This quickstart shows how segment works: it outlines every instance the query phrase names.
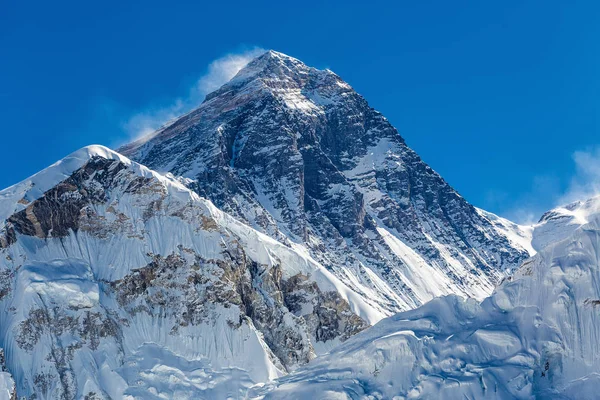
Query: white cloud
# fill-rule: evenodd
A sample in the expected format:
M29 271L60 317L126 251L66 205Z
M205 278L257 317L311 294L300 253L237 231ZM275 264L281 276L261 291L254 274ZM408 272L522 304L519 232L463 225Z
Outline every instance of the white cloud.
M265 52L263 48L253 48L253 49L237 53L230 53L211 62L208 66L206 73L198 79L194 85L190 88L186 96L177 98L165 105L153 107L137 112L131 116L122 124L122 128L127 134L126 142L136 140L153 132L171 120L194 109L202 102L206 95L222 86L232 78L252 59Z
M235 54L229 54L214 61L209 65L207 73L199 79L197 88L202 97L218 88L231 79L250 61L259 55L265 52L265 50L260 48L256 48L246 52Z
M513 193L492 191L488 191L485 202L487 207L490 207L495 210L500 210L500 214L510 220L521 224L528 225L537 222L542 214L554 205L561 192L561 187L559 179L553 176L545 175L541 175L532 177L530 190L516 195Z
M189 102L185 101L184 99L178 98L170 105L162 107L152 108L136 113L127 119L122 125L122 127L128 136L126 141L135 140L150 134L162 126L169 121L184 113L192 107Z
M559 199L559 204L563 204L579 200L587 199L600 194L600 147L588 149L584 151L575 151L572 156L576 168L575 175L572 177L567 190Z
M531 224L536 222L544 212L552 208L570 203L579 200L584 200L600 194L600 147L596 147L574 152L572 158L575 167L573 176L561 182L557 177L546 175L533 177L530 191L516 196L507 193L491 191L487 194L485 203L488 207L501 210L500 214L513 221L523 224Z

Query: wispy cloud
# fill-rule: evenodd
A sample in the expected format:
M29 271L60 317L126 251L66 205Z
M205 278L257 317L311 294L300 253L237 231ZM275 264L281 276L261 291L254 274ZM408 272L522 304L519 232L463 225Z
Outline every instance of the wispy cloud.
M544 212L552 208L579 200L584 200L600 194L600 146L573 152L572 157L574 164L574 174L565 181L554 176L544 175L533 177L530 191L516 196L507 193L495 191L488 192L486 202L487 207L500 210L500 214L511 220L523 224L531 224L536 222Z
M553 176L548 175L532 176L531 186L529 190L518 194L495 190L491 190L486 193L485 206L491 210L498 210L500 215L520 224L528 225L536 222L542 214L554 205L561 192L561 187L559 179Z
M136 113L129 117L126 121L122 123L122 128L127 135L125 142L136 140L153 132L169 121L184 113L192 108L192 103L180 98L176 98L171 105L159 107L152 107Z
M252 59L265 52L265 50L260 48L254 48L252 50L236 54L229 54L210 63L207 73L199 79L196 90L203 98L207 94L217 89L232 78Z
M577 151L573 153L572 158L575 164L576 174L572 177L567 190L559 199L559 204L563 204L592 197L600 194L600 147L588 149L584 151Z
M136 112L124 121L121 125L127 136L123 142L136 140L153 132L171 120L190 111L201 103L206 95L217 89L232 78L252 59L265 52L262 48L255 47L251 49L236 53L230 53L211 62L208 66L205 74L201 76L189 90L186 96L179 97L161 106L152 106Z

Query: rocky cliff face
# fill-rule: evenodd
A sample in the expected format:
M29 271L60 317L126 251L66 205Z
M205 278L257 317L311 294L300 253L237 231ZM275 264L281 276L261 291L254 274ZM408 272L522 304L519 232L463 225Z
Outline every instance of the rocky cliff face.
M311 255L384 313L412 308L437 295L453 293L478 298L485 297L505 273L527 256L527 234L514 224L498 228L498 223L469 204L411 150L391 124L333 72L317 70L281 53L269 51L248 64L228 83L207 97L201 106L150 136L119 150L135 160L156 170L181 176L188 187L214 202L217 206L277 240L306 247Z
M377 313L319 264L240 223L179 184L99 146L85 148L25 182L0 193L2 215L0 273L3 278L0 293L0 345L6 349L6 366L14 376L19 395L32 399L119 398L129 395L146 399L155 392L177 394L181 397L239 395L252 383L268 380L294 369L375 322ZM172 376L180 376L174 385Z

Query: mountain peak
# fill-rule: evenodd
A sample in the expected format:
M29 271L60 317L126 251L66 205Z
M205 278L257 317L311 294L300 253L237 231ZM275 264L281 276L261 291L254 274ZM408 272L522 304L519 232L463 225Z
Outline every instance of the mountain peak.
M519 227L480 214L409 148L393 126L362 97L334 73L313 68L292 57L269 50L250 62L231 81L209 96L199 108L174 122L149 139L123 148L123 154L159 172L168 172L186 179L188 187L223 210L277 240L306 246L311 256L333 266L343 278L348 265L358 291L366 294L386 312L415 307L436 295L458 293L467 297L484 298L508 270L529 255L520 243L528 244L528 235L514 233ZM369 269L381 280L375 283L360 272ZM452 254L440 250L452 247L465 251ZM408 259L406 248L415 250ZM441 277L431 283L429 276ZM476 242L483 250L473 250ZM399 287L411 289L397 292Z
M245 97L248 92L260 93L265 90L279 97L285 97L291 92L297 92L292 95L297 97L299 91L323 91L322 97L329 97L340 92L351 91L351 87L330 70L321 70L307 65L298 59L273 50L269 50L252 60L235 75L231 80L215 91L206 96L205 103L223 94L231 92L240 93Z
M317 70L309 67L301 61L297 59L282 53L273 50L269 50L251 61L243 68L238 73L233 79L249 76L262 73L275 74L288 73L292 71L297 72L312 69Z
M269 50L264 53L256 57L255 60L260 59L272 59L281 61L286 60L292 60L299 61L299 60L284 53L273 50Z
M245 66L228 82L219 89L207 96L207 100L232 88L241 86L253 81L258 80L264 82L270 87L296 87L306 81L309 76L315 76L323 74L333 74L329 71L324 71L308 66L298 59L276 51L270 50L262 54L252 60Z
M187 188L178 182L155 172L142 165L135 162L121 154L102 145L88 145L76 151L26 179L18 183L0 191L0 228L4 226L4 222L14 213L24 208L32 202L43 196L46 192L66 179L92 159L99 158L119 162L129 167L131 171L142 177L155 179L174 189L173 193L181 193L186 198L190 197L191 193Z

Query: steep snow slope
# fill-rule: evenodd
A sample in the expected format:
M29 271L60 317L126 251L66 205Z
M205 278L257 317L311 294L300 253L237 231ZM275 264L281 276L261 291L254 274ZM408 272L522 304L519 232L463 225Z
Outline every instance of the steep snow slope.
M520 225L482 209L476 208L477 212L489 221L500 236L507 238L511 245L516 247L525 249L530 256L536 255L536 251L532 244L532 237L534 225Z
M481 303L452 296L438 298L414 310L398 314L355 336L325 356L315 360L302 369L267 385L254 388L250 397L270 399L284 398L397 399L409 398L432 399L523 399L542 398L597 399L600 385L600 277L600 196L586 201L572 204L547 212L533 231L533 241L539 254L525 262L511 278L504 281L491 296Z
M101 146L90 146L78 151L23 182L0 192L0 347L5 349L7 370L12 374L19 395L39 399L72 398L213 398L238 397L253 383L269 380L295 368L384 317L307 254L299 253L235 220L178 183ZM10 377L1 374L5 385Z
M506 273L529 255L527 235L520 227L472 207L410 149L394 127L347 84L331 71L312 68L293 58L270 50L251 62L229 82L208 96L200 107L149 136L119 149L127 156L155 170L181 176L188 187L212 201L220 208L279 241L302 247L346 284L385 314L416 307L436 295L455 294L482 299L489 294Z

